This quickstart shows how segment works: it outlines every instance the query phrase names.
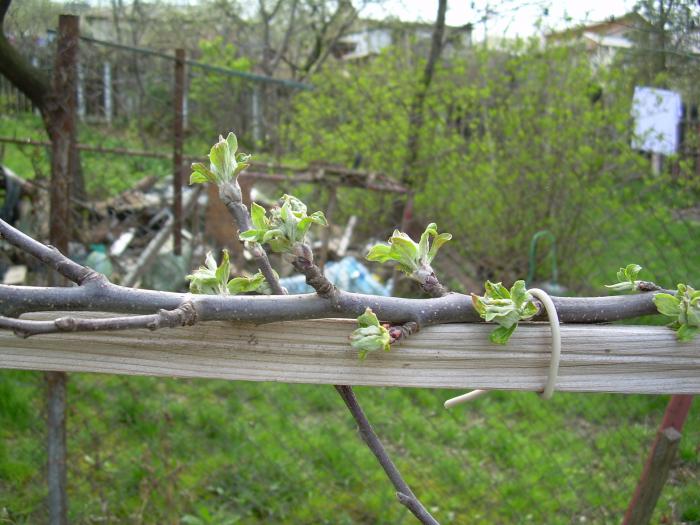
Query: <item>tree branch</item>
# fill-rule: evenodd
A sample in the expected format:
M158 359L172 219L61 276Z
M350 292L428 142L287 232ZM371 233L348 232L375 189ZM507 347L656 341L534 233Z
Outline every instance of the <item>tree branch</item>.
M159 309L174 310L189 298L197 309L198 321L221 320L260 323L333 317L354 318L362 314L369 306L382 321L393 323L418 322L421 326L460 322L481 322L480 316L474 310L469 296L458 293L450 293L440 298L424 299L409 299L368 295L337 290L332 302L315 294L289 295L282 297L258 296L228 296L198 295L127 288L110 283L105 277L87 268L78 265L51 248L41 244L0 220L0 235L16 247L37 257L81 285L77 287L33 287L0 285L0 314L7 316L36 311L96 311L139 314L152 314ZM607 322L658 313L652 299L656 292L633 295L600 297L552 297L561 320L567 323L592 323ZM546 319L546 315L539 315L536 320Z
M403 478L400 472L390 458L359 404L352 388L348 386L336 385L335 387L353 416L358 425L360 435L375 456L396 489L398 500L408 508L422 524L438 525L438 523L423 506Z
M8 242L35 257L43 263L76 284L81 285L91 279L107 281L105 277L91 269L80 265L74 262L59 252L56 248L42 244L14 228L0 218L0 239L4 238Z
M223 184L219 187L219 194L238 227L239 231L243 232L252 229L250 216L247 207L242 201L241 191L236 180L234 182ZM261 245L251 250L258 266L270 287L272 291L273 295L285 295L285 292L273 271L266 252Z
M25 338L35 335L65 332L113 331L146 328L150 330L156 330L162 328L172 328L180 326L190 326L195 324L197 320L196 310L192 302L187 301L174 310L159 310L157 314L136 316L101 318L92 319L71 317L61 317L51 321L39 321L19 319L0 316L0 328L13 330L17 336Z
M12 0L0 0L0 73L4 76L24 94L44 113L46 109L46 98L50 90L50 83L40 70L33 66L11 45L4 32L4 21Z

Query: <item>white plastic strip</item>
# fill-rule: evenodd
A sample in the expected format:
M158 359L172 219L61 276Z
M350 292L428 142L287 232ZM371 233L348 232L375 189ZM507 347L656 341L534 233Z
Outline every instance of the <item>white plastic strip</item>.
M554 392L558 375L561 352L561 339L560 326L555 306L549 295L541 289L534 288L527 291L542 302L547 312L549 319L552 337L552 347L549 370L544 390L541 396L544 399L550 399Z
M549 295L544 291L538 288L528 289L528 293L541 301L548 315L552 337L552 350L549 369L544 389L540 396L546 400L551 398L554 392L558 375L561 353L561 339L560 326L555 306ZM444 402L444 406L446 409L475 399L487 393L488 390L478 389L450 399Z

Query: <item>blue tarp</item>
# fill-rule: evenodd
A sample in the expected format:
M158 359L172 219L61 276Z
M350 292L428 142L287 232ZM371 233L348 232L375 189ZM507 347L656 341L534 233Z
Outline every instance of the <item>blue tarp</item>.
M340 289L351 292L387 296L391 295L391 281L385 286L378 281L363 264L353 257L349 256L337 262L325 263L324 274L329 280ZM286 288L290 294L313 293L313 289L306 284L304 276L300 274L281 279L282 286Z

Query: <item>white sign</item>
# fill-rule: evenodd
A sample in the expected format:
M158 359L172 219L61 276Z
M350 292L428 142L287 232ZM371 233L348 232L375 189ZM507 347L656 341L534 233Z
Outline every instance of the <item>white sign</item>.
M670 156L678 150L679 142L679 125L682 115L682 103L680 95L672 91L647 87L636 87L633 99L632 115L635 121L634 136L632 140L632 147L641 150Z

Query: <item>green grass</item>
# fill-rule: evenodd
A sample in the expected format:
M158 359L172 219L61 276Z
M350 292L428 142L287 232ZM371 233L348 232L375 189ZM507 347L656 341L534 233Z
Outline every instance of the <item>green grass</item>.
M172 175L172 162L169 158L159 159L82 151L81 162L87 193L93 199L102 199L119 193L132 187L134 183L147 176L154 175L163 178ZM168 154L172 151L171 146L151 139L145 146L133 130L98 125L80 124L79 129L79 143L104 148L116 148L160 152ZM1 143L0 148L0 161L25 179L43 178L48 179L50 175L49 157L47 148ZM30 113L0 116L0 136L14 138L44 141L48 140L39 117Z
M332 387L71 374L69 392L69 494L71 523L318 523L413 523L394 498L394 491L354 431L354 425ZM618 523L634 486L667 400L663 397L557 394L550 403L528 393L494 393L468 406L447 412L440 403L454 392L407 389L358 389L358 394L376 428L413 488L443 523ZM0 376L0 507L8 523L45 522L42 385L41 374L5 371ZM700 422L690 415L678 459L655 515L655 523L692 521L700 510L698 485Z

